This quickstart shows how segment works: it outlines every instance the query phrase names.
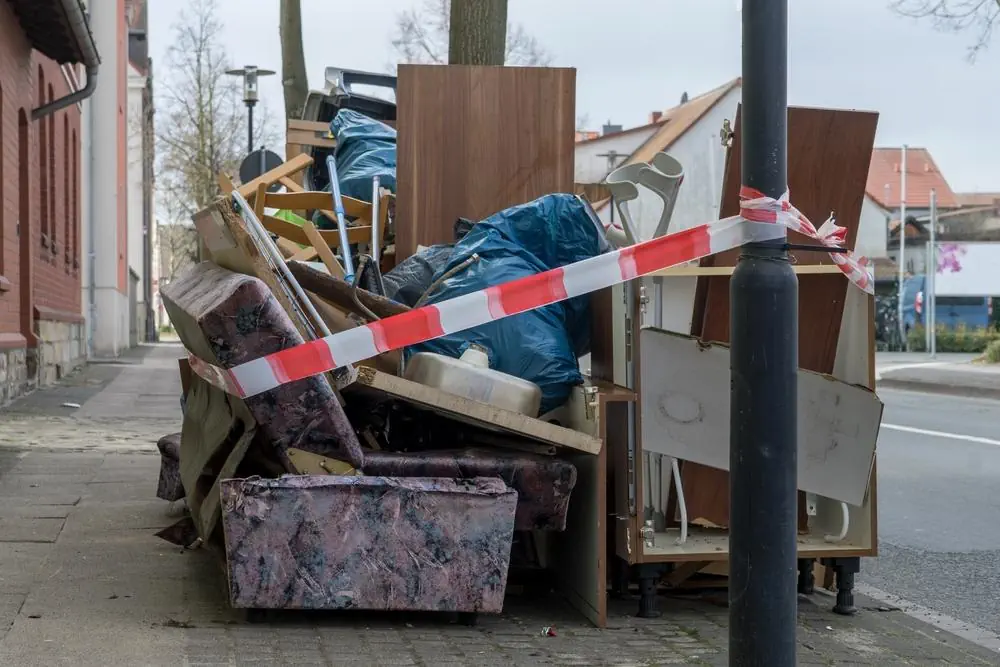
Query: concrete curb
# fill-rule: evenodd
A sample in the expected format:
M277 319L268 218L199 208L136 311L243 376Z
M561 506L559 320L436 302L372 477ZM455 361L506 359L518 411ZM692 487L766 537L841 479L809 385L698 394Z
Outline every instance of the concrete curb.
M1000 388L993 388L975 387L927 382L916 380L893 379L884 376L876 382L876 389L880 388L895 389L943 395L1000 400Z

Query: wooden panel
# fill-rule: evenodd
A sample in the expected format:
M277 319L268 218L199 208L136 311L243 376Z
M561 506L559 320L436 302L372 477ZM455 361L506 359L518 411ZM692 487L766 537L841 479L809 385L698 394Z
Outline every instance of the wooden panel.
M569 68L487 67L424 65L400 65L398 71L398 146L396 238L397 263L414 253L417 246L453 242L453 224L459 216L475 220L553 192L574 192L575 87L576 71Z
M601 439L514 412L452 394L421 384L382 373L370 368L359 368L357 381L351 389L361 392L373 390L424 409L443 414L455 420L492 430L497 430L522 436L529 439L553 445L557 447L593 455L599 454L603 449Z
M833 211L840 225L847 228L847 246L853 248L857 234L878 117L877 113L792 107L788 111L788 179L791 202L818 226ZM799 275L799 367L824 373L832 373L848 284L842 276L830 274ZM683 481L689 517L702 517L721 526L728 523L728 473L696 464L685 463ZM729 277L714 276L700 279L696 296L694 334L708 341L729 342ZM741 153L741 115L738 110L732 145L726 161L720 217L738 215ZM735 266L741 251L736 249L703 259L702 266ZM826 253L796 251L792 253L796 264L832 264ZM789 233L789 243L814 243L801 235ZM800 526L805 519L800 498Z

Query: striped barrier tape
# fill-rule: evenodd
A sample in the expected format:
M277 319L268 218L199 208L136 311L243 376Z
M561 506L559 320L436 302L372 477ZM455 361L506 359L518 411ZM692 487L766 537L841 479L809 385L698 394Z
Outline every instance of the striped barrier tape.
M839 250L847 232L830 218L818 229L788 202L788 193L776 200L749 188L742 188L741 214L633 245L592 258L437 303L308 342L224 370L191 355L190 367L202 378L230 394L246 398L265 392L287 383L320 374L382 354L592 292L749 243L781 239L787 228L799 232L834 250L829 255L851 282L864 291L873 294L873 278L868 260Z

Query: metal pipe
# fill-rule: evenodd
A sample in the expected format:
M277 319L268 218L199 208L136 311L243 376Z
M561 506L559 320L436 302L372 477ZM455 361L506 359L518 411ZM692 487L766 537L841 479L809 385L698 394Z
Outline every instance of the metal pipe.
M377 266L380 264L381 244L381 232L379 224L380 210L379 211L380 199L379 195L380 185L380 176L373 176L372 209L372 219L371 223L372 231L371 255Z
M65 108L82 101L90 97L96 89L97 85L98 69L98 65L86 66L87 81L83 88L74 92L56 99L46 104L32 110L31 115L33 121L37 121Z
M355 273L348 235L344 209L335 160L333 155L328 155L326 160L334 207L337 219L340 242L345 271L345 281L352 282Z
M61 7L67 19L68 24L81 51L82 61L86 69L87 81L83 88L32 110L31 115L33 122L90 97L96 89L98 70L101 60L84 10L79 0L60 0Z
M901 343L904 350L908 348L907 334L904 319L904 292L905 270L905 244L906 222L906 160L907 146L904 144L901 150L901 178L900 211L899 241L897 258L898 262L898 323L900 331Z
M796 664L797 566L797 437L798 281L787 256L784 234L774 241L746 243L730 283L731 381L730 470L730 666L790 667ZM777 200L787 189L787 24L788 0L748 0L743 5L742 184Z
M253 112L254 102L248 102L246 103L248 110L248 156L252 153L254 149ZM264 174L263 170L260 174Z
M931 224L930 257L923 275L927 276L925 289L928 294L924 308L927 312L927 330L929 338L927 348L930 352L932 359L937 357L937 233L937 194L936 190L931 190Z

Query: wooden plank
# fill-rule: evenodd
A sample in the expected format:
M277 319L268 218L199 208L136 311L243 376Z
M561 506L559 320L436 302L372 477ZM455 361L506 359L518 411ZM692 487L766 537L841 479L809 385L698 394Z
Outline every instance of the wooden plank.
M490 67L423 65L400 65L398 70L397 107L398 184L396 226L397 264L414 253L417 245L453 242L453 222L460 217L478 221L496 212L554 192L574 193L575 117L575 70L570 68Z
M302 227L286 220L265 214L261 219L262 224L267 231L278 236L289 240L302 246L310 246L312 243ZM348 239L350 243L361 243L369 241L371 236L371 226L360 226L348 228ZM320 236L328 247L339 247L340 243L339 232L332 230L317 230Z
M299 248L292 256L288 257L288 261L307 262L315 260L318 255L317 251L313 246L303 248ZM284 239L279 239L279 241L284 241Z
M299 262L289 262L289 268L302 287L320 296L345 312L354 313L367 319L367 315L357 307L352 297L352 286L341 280ZM376 315L381 318L409 312L409 307L372 293L359 287L356 292L359 301Z
M833 210L839 225L848 229L846 246L853 249L859 226L861 209L878 117L877 113L791 107L788 111L788 179L792 203L818 226ZM829 374L833 368L848 283L840 276L832 274L800 275L799 298L799 364L801 368ZM718 525L728 524L728 473L687 462L683 467L683 479L689 517L701 516ZM708 341L729 342L729 279L726 275L699 278L694 309L696 315L692 333ZM736 215L739 211L741 144L741 115L738 110L732 144L726 159L720 217ZM833 264L825 252L792 251L796 265ZM739 249L704 258L700 265L713 267L736 266ZM798 233L789 233L789 242L814 243ZM800 528L807 518L800 511Z
M312 246L317 252L321 260L333 277L343 279L346 275L344 270L340 263L334 256L329 246L311 221L306 221L302 226L302 230L311 242Z
M330 212L333 203L331 194L325 191L299 191L268 193L265 198L266 206L274 208L293 210L321 210ZM342 196L346 216L370 221L372 210L371 204L351 197Z
M247 183L239 186L238 191L244 198L248 198L255 193L259 184L264 183L269 186L285 177L302 170L312 164L312 158L304 154L300 154L271 170Z
M382 373L369 368L359 368L357 381L358 389L366 387L419 407L443 414L453 419L492 430L498 430L516 434L534 440L554 445L560 448L596 455L602 450L602 443L600 439L530 417L458 396L407 380Z
M644 452L654 452L723 470L729 469L730 363L728 346L705 345L695 338L648 328L640 332L641 362L645 375L640 398L645 408L641 431ZM810 371L800 370L798 374L798 489L860 507L866 493L883 406L871 390Z
M299 146L309 146L331 149L336 148L336 141L331 134L329 124L320 122L295 119L288 119L286 133L286 144L291 144Z

